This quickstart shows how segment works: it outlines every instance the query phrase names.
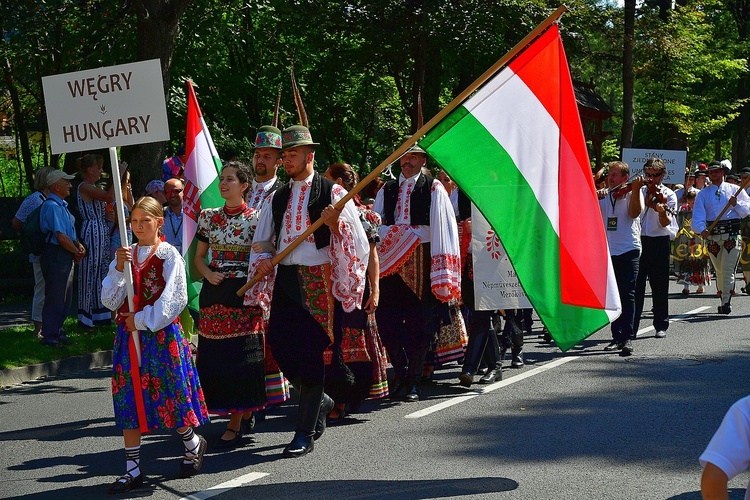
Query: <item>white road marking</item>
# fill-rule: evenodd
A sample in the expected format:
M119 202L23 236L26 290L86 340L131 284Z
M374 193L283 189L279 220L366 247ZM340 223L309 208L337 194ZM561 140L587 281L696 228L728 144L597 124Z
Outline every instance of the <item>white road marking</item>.
M496 382L476 391L472 393L455 397L419 411L406 415L405 418L420 418L441 410L464 402L475 397L512 384L544 372L568 362L580 359L580 356L568 355L522 373L513 377Z
M677 315L670 317L669 321L670 323L682 320L689 318L694 315L703 311L711 308L711 306L703 306L682 314ZM656 330L655 329L652 324L652 326L642 328L637 332L636 337L638 337L648 332Z
M201 500L210 498L227 492L233 489L244 485L269 475L269 473L257 472L252 472L225 482L189 496L183 498L182 500Z
M450 407L464 402L479 396L539 374L568 362L581 358L581 356L573 355L568 355L527 371L515 376L489 385L483 388L464 395L454 397L450 399L410 414L406 415L405 418L415 419L420 418ZM682 314L677 315L670 317L670 323L687 319L705 310L710 309L710 306L703 306ZM654 330L653 326L643 328L638 331L638 335Z

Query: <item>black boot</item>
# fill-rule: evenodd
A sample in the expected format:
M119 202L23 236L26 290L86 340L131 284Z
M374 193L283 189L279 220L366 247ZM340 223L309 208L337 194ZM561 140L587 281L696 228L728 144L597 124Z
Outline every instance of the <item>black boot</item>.
M496 335L492 331L485 347L485 353L490 361L488 371L479 381L480 384L488 384L493 383L502 379L502 360L500 348Z
M334 407L335 403L333 399L328 396L327 394L323 393L320 405L320 410L319 412L315 429L314 440L318 439L322 436L325 431L326 427L327 417Z
M512 346L512 355L511 368L522 368L524 365L522 347Z
M495 337L495 331L492 322L492 313L488 311L473 311L470 323L470 329L469 340L466 351L465 359L459 379L459 384L465 387L470 387L473 382L474 375L477 373L477 369L483 357L483 354L489 341L490 337ZM488 364L488 371L491 371L494 364Z
M302 456L313 451L315 431L321 408L324 393L322 385L313 385L301 383L294 386L299 389L299 399L297 419L294 439L285 447L283 454L283 458L294 458Z

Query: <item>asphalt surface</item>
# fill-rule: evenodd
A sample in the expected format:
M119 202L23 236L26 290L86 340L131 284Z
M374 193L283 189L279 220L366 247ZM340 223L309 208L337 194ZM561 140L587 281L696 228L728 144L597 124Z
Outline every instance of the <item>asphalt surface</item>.
M469 391L457 385L458 365L448 365L436 373L435 383L425 386L422 402L404 403L387 400L368 402L341 425L330 427L310 455L297 459L281 459L280 452L293 435L294 407L288 404L274 410L236 450L220 453L209 448L201 474L188 480L175 479L182 445L174 433L144 436L140 463L147 479L146 486L124 497L175 498L239 498L362 499L389 498L650 499L699 499L700 467L697 460L731 403L749 394L750 338L746 322L750 314L750 296L735 297L731 316L715 315L718 299L708 294L681 297L678 285L672 282L670 312L675 319L665 339L654 339L652 330L643 332L635 343L635 355L626 358L601 350L608 342L608 330L600 331L566 354L540 341L538 321L533 335L526 338L526 366L520 370L505 369L503 381L491 386L473 386ZM0 497L35 498L105 498L107 484L124 471L123 439L113 423L108 366L75 375L60 376L15 385L0 391ZM227 420L218 418L198 430L212 443L222 434ZM750 477L745 472L730 482L730 498L742 498ZM641 321L642 331L651 326L648 316Z

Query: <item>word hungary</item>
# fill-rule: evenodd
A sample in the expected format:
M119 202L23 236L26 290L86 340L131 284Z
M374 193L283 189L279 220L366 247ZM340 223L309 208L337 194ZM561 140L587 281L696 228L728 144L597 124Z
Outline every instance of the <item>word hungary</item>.
M151 114L145 116L139 115L113 119L107 119L85 123L62 125L64 143L82 142L96 138L109 140L123 136L135 135L148 132L148 126ZM72 98L90 97L96 102L101 95L130 90L130 83L132 72L106 75L66 82ZM104 116L107 112L106 105L100 105L100 113Z

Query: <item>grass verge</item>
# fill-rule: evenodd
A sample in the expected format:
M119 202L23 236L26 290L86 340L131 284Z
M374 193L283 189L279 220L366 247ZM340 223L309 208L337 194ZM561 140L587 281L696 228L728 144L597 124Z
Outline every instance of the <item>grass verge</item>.
M75 342L75 345L67 346L63 349L42 345L33 335L33 326L29 325L0 330L0 369L5 369L52 361L63 358L112 349L115 333L115 325L98 327L92 332L80 330L77 326L77 318L72 316L65 320L64 327L69 339Z

